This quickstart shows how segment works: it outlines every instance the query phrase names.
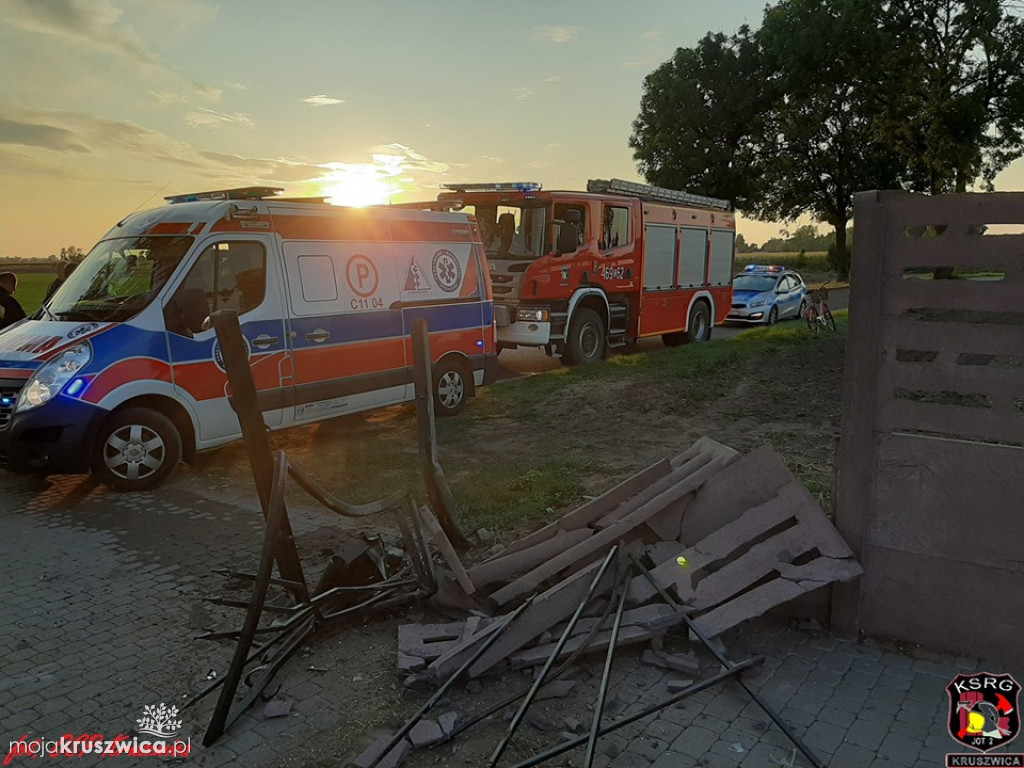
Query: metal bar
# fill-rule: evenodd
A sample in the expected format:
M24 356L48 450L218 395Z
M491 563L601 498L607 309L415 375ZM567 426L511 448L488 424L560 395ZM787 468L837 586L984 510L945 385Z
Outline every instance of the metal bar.
M415 503L411 497L406 497L404 508L396 509L395 518L400 529L408 556L414 570L423 586L433 586L432 575L423 559L418 546L418 541L414 538L412 527L417 525L417 518L410 514L407 508L411 506L415 514Z
M349 517L362 517L377 514L400 505L404 497L408 492L406 488L401 488L383 499L364 504L358 505L345 502L334 496L297 465L289 464L289 475L311 496L330 510Z
M604 736L634 722L664 709L677 703L685 698L738 675L747 669L763 662L763 657L756 656L737 664L732 668L686 688L663 702L648 707L641 711L600 728L597 736ZM586 742L590 736L580 736L574 739L558 744L541 753L516 764L511 768L530 768L552 758L576 748Z
M213 572L227 577L242 580L251 581L255 580L256 575L230 570L232 569L213 569ZM303 586L299 584L285 579L273 578L268 582L272 585L279 586L289 591L294 592Z
M475 716L456 725L450 733L446 735L444 740L447 741L457 736L466 730L509 705L519 700L529 692L531 686L527 685L518 691L475 715ZM560 665L554 672L549 675L549 680L559 679L572 665L578 656L582 655L589 647L591 642L599 631L613 610L610 602L600 618L592 627L583 641Z
M459 528L454 517L455 503L437 455L431 359L428 324L423 318L412 321L412 341L414 360L413 367L420 461L431 505L440 524L454 547L460 550L467 550L471 545Z
M737 678L738 682L752 699L773 721L780 728L784 734L800 751L811 763L814 768L825 768L815 755L802 741L773 708L766 702L742 678ZM684 614L682 617L688 628L712 653L724 668L729 669L734 664L721 651L706 638L689 616ZM685 607L683 603L669 593L655 580L650 572L632 553L630 557L635 567L637 567L662 598L671 604L681 607Z
M616 544L608 553L594 577L585 596L575 611L555 647L509 725L506 735L497 746L489 762L489 768L494 768L497 764L537 693L545 681L548 673L570 636L585 608L595 593L608 568L618 554L620 545Z
M248 353L237 315L233 310L222 309L211 313L211 319L222 353L225 369L232 393L231 404L237 414L264 517L269 518L272 479L275 475L275 465L250 366ZM282 519L279 525L281 537L273 543L281 578L303 585L304 592L308 590L286 512L282 510ZM307 597L303 593L300 602Z
M485 641L445 682L398 731L380 753L379 757L366 768L372 768L402 740L422 718L444 695L447 691L503 634L512 623L532 603L532 598L506 617L502 623L492 630L490 635Z
M277 539L282 521L285 517L284 504L284 488L287 475L287 460L283 452L279 452L275 462L267 503L267 516L261 560L254 583L250 603L220 695L203 740L204 746L209 746L223 734L232 701L242 674L260 619L274 565Z
M623 612L629 590L629 581L632 575L633 569L628 566L624 571L624 575L620 583L621 594L612 628L596 705L584 761L583 768L591 768L595 754L597 740L605 705L612 664L620 629Z

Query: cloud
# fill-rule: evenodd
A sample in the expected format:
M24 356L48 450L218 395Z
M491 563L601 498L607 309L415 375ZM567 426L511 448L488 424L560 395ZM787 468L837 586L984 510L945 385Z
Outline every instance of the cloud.
M524 100L534 95L534 90L527 87L512 88L513 97L517 100Z
M139 64L163 68L157 59L148 52L142 39L132 27L121 22L122 10L106 0L0 0L0 22L39 34L54 36L76 44L128 59Z
M660 38L664 35L664 31L660 29L654 29L646 31L641 35L645 39L656 39Z
M321 94L305 98L301 101L314 107L331 106L338 105L347 103L344 100Z
M226 114L199 107L186 115L185 119L188 124L194 127L208 127L217 128L227 125L235 124L250 127L255 127L250 117L243 113Z
M0 115L0 144L16 144L62 152L70 152L89 153L89 148L79 142L71 130L42 123L24 122L4 118Z
M540 26L532 28L530 39L537 41L545 41L557 43L565 43L575 41L582 31L582 27L572 26Z
M544 79L546 83L556 83L561 81L565 78L561 75L555 74L557 75L552 75Z
M544 170L554 165L554 158L563 145L560 143L549 143L544 146L538 154L536 159L527 164L531 169L538 170Z

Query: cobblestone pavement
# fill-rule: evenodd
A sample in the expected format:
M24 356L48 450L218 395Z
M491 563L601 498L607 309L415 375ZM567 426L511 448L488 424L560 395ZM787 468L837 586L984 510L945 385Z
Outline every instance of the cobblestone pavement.
M131 733L147 704L179 704L207 683L207 673L226 671L231 648L192 639L202 631L240 625L240 617L203 600L230 584L213 567L253 570L260 547L261 523L255 498L212 499L187 472L164 489L148 494L113 494L82 478L28 479L0 473L0 559L4 574L0 645L0 735L5 753L12 739L57 738L66 733ZM762 653L767 661L750 683L823 761L833 768L938 767L956 746L947 731L947 684L957 672L1010 672L1023 681L1023 670L1007 670L991 662L838 637L762 620L726 639L734 659ZM199 743L214 703L211 696L183 712L183 737L192 736L192 755L183 763L196 766L245 765L340 766L418 707L427 694L404 690L394 669L396 617L385 617L359 631L319 637L289 661L270 687L293 706L288 716L264 720L261 703L249 710L212 749ZM596 765L615 768L809 765L735 681L700 693L600 740ZM570 695L537 703L522 730L526 745L558 743L567 730L588 728L603 660L594 657L568 675L579 682ZM665 699L677 674L639 664L637 651L620 651L613 669L609 720ZM483 765L508 722L500 716L448 744L412 752L407 765ZM337 519L308 508L290 510L300 549L322 563L340 529ZM458 690L439 710L469 715L481 709L493 685ZM153 761L121 757L76 759L74 765L144 765ZM581 765L583 751L578 749L546 765ZM703 651L704 676L716 672L712 656ZM529 751L510 749L507 766ZM414 618L437 619L414 611Z

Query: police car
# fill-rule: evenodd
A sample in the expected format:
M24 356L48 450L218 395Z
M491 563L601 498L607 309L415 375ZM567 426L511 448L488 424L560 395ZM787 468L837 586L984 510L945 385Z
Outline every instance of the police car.
M771 325L781 319L802 317L809 301L807 287L799 274L776 265L763 265L751 264L733 278L733 300L725 322Z

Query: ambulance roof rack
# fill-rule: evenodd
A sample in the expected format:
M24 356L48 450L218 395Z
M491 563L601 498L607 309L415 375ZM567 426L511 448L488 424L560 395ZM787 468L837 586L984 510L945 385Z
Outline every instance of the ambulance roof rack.
M512 192L533 192L542 190L542 185L537 182L493 182L489 183L456 183L442 184L440 188L453 192L499 192L503 191Z
M283 188L263 187L247 187L197 192L170 196L163 198L171 204L201 201L232 200L257 200L275 196L284 190Z
M590 179L587 184L587 191L593 193L615 194L636 197L646 201L727 210L731 210L731 203L727 200L721 199L634 182L617 179L606 180L598 179Z

